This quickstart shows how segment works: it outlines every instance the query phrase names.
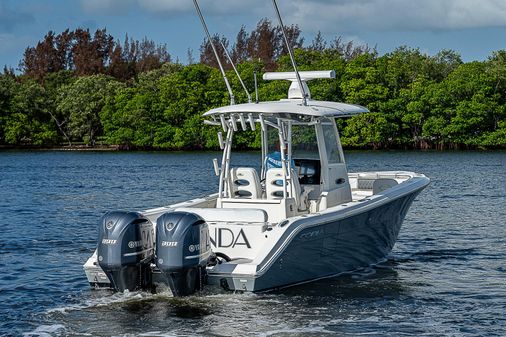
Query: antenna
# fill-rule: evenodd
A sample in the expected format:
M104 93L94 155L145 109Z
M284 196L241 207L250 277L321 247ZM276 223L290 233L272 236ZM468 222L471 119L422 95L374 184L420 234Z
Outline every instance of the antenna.
M288 92L288 99L299 99L304 97L305 94L306 99L311 99L310 91L306 84L307 81L315 79L326 78L335 78L335 71L331 70L329 71L301 71L298 73L303 84L304 94L299 86L297 81L297 77L295 72L268 72L264 73L263 78L265 80L285 80L292 81Z
M251 100L251 95L247 89L242 79L233 62L228 52L228 51L223 43L224 42L220 42L225 53L225 54L233 68L243 88L247 95L248 99L248 103L251 103L252 99Z
M294 57L292 49L290 45L287 37L285 28L283 24L281 16L277 5L276 0L272 0L278 19L283 35L285 42L291 61L292 65L294 69L295 73L302 95L303 104L307 106L307 95L300 76L297 67Z
M207 25L201 12L197 0L193 0L196 10L199 16L204 29L215 56L221 72L227 88L230 98L230 104L233 105L235 104L235 98L233 92L226 76L226 74L222 65L216 49L213 42L212 38L207 27Z
M256 99L255 103L259 103L258 88L257 77L257 73L258 72L254 71L254 76L255 92Z

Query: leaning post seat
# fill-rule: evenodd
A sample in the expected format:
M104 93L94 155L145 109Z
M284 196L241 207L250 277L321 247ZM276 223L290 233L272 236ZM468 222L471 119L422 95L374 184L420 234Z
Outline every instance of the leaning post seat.
M262 190L259 178L257 171L253 168L245 167L238 167L230 169L229 185L230 193L231 197L236 198L246 198L257 199L262 197Z
M283 172L281 168L272 168L267 171L266 176L266 199L278 199L283 198ZM287 189L288 193L288 197L294 198L297 206L301 210L301 202L305 205L305 201L301 201L301 189L298 179L298 174L297 176L295 172L292 168L291 173L291 178L287 182L288 184Z
M194 213L203 218L207 223L220 222L254 223L264 223L268 221L268 217L267 212L261 209L255 208L243 209L245 208L203 208L182 207L175 209L177 211Z

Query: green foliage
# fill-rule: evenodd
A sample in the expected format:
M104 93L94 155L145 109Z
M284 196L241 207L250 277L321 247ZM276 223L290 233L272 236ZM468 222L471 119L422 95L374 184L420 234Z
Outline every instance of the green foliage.
M111 96L124 85L104 75L93 75L86 77L82 77L71 83L60 88L57 100L57 109L60 114L69 116L69 125L70 135L78 139L82 139L86 143L90 145L94 145L96 137L102 128L102 124L99 115L107 100Z
M371 112L338 122L343 144L349 147L372 148L506 148L506 51L495 51L487 61L464 63L456 52L444 50L434 56L428 56L415 49L401 47L391 53L378 57L377 53L366 50L344 55L342 49L296 49L295 54L300 70L333 69L336 73L336 79L322 79L309 82L313 100L340 101L367 106ZM85 142L92 147L98 138L108 144L134 149L219 149L216 133L220 128L204 125L202 114L209 109L229 104L230 100L220 72L216 69L202 64L186 65L166 63L157 69L139 74L123 83L105 75L77 77L73 71L64 70L47 74L42 83L6 72L0 75L0 144L50 146L68 141ZM237 68L254 100L253 72L258 72L258 91L261 102L286 98L289 81L262 81L262 73L272 65L259 60L252 61L242 60ZM258 149L260 145L260 131L237 132L235 147L242 149ZM230 70L227 74L238 104L247 102L247 96L234 73ZM288 56L280 56L275 67L281 71L292 71Z
M376 62L374 54L363 54L347 63L345 72L342 79L341 85L344 101L366 106L373 112L378 110L379 103L384 101L388 98L389 92L388 88L381 83L382 79L381 74L375 65Z
M14 77L9 74L0 74L0 143L6 143L5 137L5 133L6 123L10 120L12 112L12 99L14 94L17 90L18 85Z
M343 146L353 146L364 147L371 146L375 149L382 147L386 147L392 140L391 136L397 127L388 121L384 115L377 113L367 113L351 117L343 131Z
M5 104L10 109L3 114L3 132L5 144L17 145L20 144L43 145L50 145L56 143L58 138L55 126L51 123L51 119L48 112L51 107L51 100L45 88L33 80L27 79L18 84L11 83L13 89L8 99L9 103Z

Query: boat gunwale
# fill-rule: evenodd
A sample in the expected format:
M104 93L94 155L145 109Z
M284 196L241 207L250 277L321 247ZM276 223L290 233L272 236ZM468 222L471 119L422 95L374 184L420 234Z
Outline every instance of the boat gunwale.
M398 199L414 193L418 193L429 185L430 181L425 175L411 172L405 173L414 173L412 177L404 182L388 189L379 194L364 198L363 201L353 201L346 204L346 209L338 210L334 209L343 205L337 205L321 212L297 216L290 219L287 227L285 231L280 237L277 242L269 251L266 257L264 257L262 263L251 263L257 265L257 270L255 274L219 274L212 274L212 269L209 269L211 275L228 275L234 277L241 277L258 278L265 274L294 238L297 235L303 230L310 228L329 224L336 221L340 221L356 215L364 210L364 207L369 206L367 210L376 208ZM322 216L331 217L323 222L313 219L318 216ZM397 192L401 189L403 190L413 184L417 185L404 192ZM271 254L278 244L281 245ZM264 262L267 256L268 261ZM393 192L397 194L392 196ZM292 229L289 233L288 229ZM347 205L352 203L354 205Z

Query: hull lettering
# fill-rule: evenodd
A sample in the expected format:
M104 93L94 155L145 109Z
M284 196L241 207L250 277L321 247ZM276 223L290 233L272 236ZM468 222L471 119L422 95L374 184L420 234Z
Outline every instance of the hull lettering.
M229 228L214 228L214 237L212 234L210 240L213 246L217 248L234 248L237 246L245 246L250 250L251 246L247 237L242 228L237 234Z

